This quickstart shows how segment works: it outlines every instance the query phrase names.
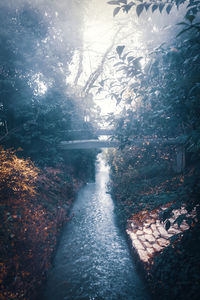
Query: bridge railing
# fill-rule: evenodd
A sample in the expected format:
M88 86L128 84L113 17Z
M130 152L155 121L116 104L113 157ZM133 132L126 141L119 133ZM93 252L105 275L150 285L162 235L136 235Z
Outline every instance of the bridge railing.
M90 132L88 129L72 130L70 130L62 131L64 135L65 133L70 134L75 134L75 135L77 134L82 135L90 133L94 133L93 134L98 136L103 135L112 135L116 132L115 131L114 129L105 129L101 128L99 129L95 129Z
M185 167L185 153L184 140L179 139L175 138L167 139L161 139L158 138L154 139L138 139L132 142L131 146L141 147L147 145L170 145L175 146L176 160L176 166L173 168L175 169L177 173L179 173L183 171ZM115 148L120 146L120 142L115 140L105 140L91 139L89 140L82 140L66 141L62 141L59 146L59 148L63 150L82 149L89 149L96 148L94 149L103 148Z

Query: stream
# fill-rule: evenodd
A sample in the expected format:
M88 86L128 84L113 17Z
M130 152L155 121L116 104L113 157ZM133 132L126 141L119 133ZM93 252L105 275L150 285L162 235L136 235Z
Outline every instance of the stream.
M105 300L133 300L143 300L150 299L143 283L137 272L125 238L117 226L114 213L114 204L106 186L109 180L109 166L106 165L103 156L103 152L97 155L96 168L96 179L94 183L89 183L80 190L71 212L73 216L71 221L65 225L53 264L44 287L40 300Z

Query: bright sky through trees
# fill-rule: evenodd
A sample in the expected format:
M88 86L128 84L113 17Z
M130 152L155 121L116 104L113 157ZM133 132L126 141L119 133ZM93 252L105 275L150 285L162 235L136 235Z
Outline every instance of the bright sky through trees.
M114 55L117 59L116 48L119 45L126 45L126 51L132 51L136 57L143 56L141 62L144 67L148 60L148 56L151 51L160 46L163 42L167 43L175 37L176 33L174 29L175 24L181 19L184 14L184 6L180 7L178 11L175 7L168 16L166 12L161 13L155 12L152 19L152 12L143 12L139 19L134 10L132 10L128 15L121 12L113 18L113 12L114 6L107 4L107 1L91 0L85 7L83 38L83 48L76 51L70 68L71 74L67 81L73 85L74 79L78 71L79 57L81 50L83 57L82 65L83 69L78 81L78 86L83 86L88 79L91 73L95 71L101 62L103 56L109 47L113 44L112 50L108 54L100 75L94 84L96 88L91 88L90 91L93 95L96 104L100 106L102 115L112 112L116 112L120 110L116 105L116 101L108 96L108 93L102 90L100 93L97 93L98 87L98 83L105 79L118 78L119 74L114 72L113 64L117 62L108 58Z

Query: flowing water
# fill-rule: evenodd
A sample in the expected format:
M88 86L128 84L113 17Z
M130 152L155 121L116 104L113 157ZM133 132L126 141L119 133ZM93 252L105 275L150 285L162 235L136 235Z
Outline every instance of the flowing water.
M121 299L128 300L145 300L149 298L145 290L144 285L137 273L131 257L129 251L126 241L117 226L115 220L113 200L107 192L106 184L109 180L109 167L105 165L102 154L99 154L96 164L96 178L95 183L90 183L80 190L76 201L72 209L73 218L64 228L52 269L49 274L43 294L40 299L51 300L115 300Z

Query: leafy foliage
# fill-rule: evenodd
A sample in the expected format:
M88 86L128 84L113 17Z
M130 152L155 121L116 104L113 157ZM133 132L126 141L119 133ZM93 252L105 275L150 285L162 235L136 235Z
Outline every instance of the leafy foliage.
M145 1L137 0L135 1L129 1L131 2L125 1L108 1L107 3L111 5L117 5L113 13L113 16L117 15L121 9L124 12L128 13L131 8L134 7L136 8L136 13L138 17L140 16L143 11L143 10L148 11L150 8L153 14L156 11L160 11L158 12L162 13L164 9L168 15L173 7L177 7L177 8L182 4L186 2L186 0L174 0L170 1L170 3L167 1L157 1L151 0ZM197 15L200 10L200 6L199 1L196 1L190 0L188 5L187 6L188 9L187 14L188 16L192 14L193 15Z
M75 46L70 43L70 39L65 32L73 32L66 25L70 18L69 12L76 20L73 27L77 40L80 36L76 26L80 27L81 21L69 4L75 1L67 1L65 9L61 10L66 3L43 1L38 7L34 1L8 1L0 4L0 12L1 28L0 37L1 41L0 94L0 140L4 148L0 147L0 217L2 221L0 227L1 244L0 249L1 260L0 265L0 299L35 299L37 290L51 265L52 255L55 250L58 234L64 222L68 221L68 213L77 191L83 183L94 177L94 162L96 155L96 151L79 151L64 153L57 148L61 140L71 140L78 137L71 130L76 129L85 129L85 134L78 138L90 137L94 136L92 126L85 122L85 115L90 113L85 99L73 95L66 84L66 76ZM88 104L92 108L93 102L91 98Z
M32 196L36 194L36 185L35 185L38 175L39 171L29 159L26 160L18 158L13 150L7 150L7 151L0 147L0 198L2 199L6 197L10 197L14 196L18 198L18 197L22 197L26 196L28 197Z
M79 153L74 157L65 160L65 163L56 168L50 167L46 167L42 170L35 167L33 163L28 159L19 158L15 150L5 150L1 148L0 153L0 216L2 221L0 227L0 253L1 259L0 266L1 270L0 279L0 299L22 299L26 298L35 299L37 295L37 289L45 278L46 273L51 266L52 256L55 250L57 242L57 237L63 224L69 220L69 211L74 200L77 192L82 185L87 180L93 176L95 153L92 160L90 151L86 157L82 152L83 160L81 166ZM79 164L79 168L75 163Z
M169 298L174 299L198 299L200 294L199 287L199 280L200 276L199 271L200 268L199 259L200 242L199 235L199 224L190 231L185 233L180 241L180 236L174 236L174 241L172 242L172 246L166 248L163 253L155 258L154 263L151 270L150 269L149 283L153 292L153 296L157 299L165 299Z
M168 247L163 254L156 259L151 274L152 278L151 285L156 294L155 299L161 299L169 297L173 299L183 299L193 297L198 299L199 293L198 281L192 282L189 290L188 269L195 270L190 278L199 278L199 260L198 256L199 242L196 244L199 234L199 228L198 223L200 219L199 208L199 194L200 174L199 170L200 162L200 154L199 150L200 140L199 106L200 58L199 54L200 48L199 40L200 36L199 23L199 3L190 1L184 21L178 24L179 32L175 40L169 44L162 44L156 48L143 59L135 55L134 51L123 49L123 54L116 58L113 67L119 76L110 83L110 96L114 96L118 103L122 107L121 112L113 122L113 115L109 118L116 130L115 138L121 142L121 148L112 152L108 159L111 166L111 179L110 186L111 192L116 201L116 211L123 226L127 226L127 219L137 212L144 211L151 211L164 205L170 205L159 215L167 231L171 228L172 209L179 209L184 206L189 213L196 212L196 223L193 222L193 218L186 213L176 217L175 223L179 226L186 223L191 227L185 236L184 241L180 242L180 237L176 236L171 239L172 247ZM168 147L162 143L164 139L176 138L177 143L181 142L186 151L186 168L182 173L177 174L174 167L176 160L176 145ZM173 6L179 6L182 1L166 3L157 2L145 2L138 1L135 6L137 15L141 17L145 9L162 12L166 9L169 14ZM176 266L181 266L183 259L188 272L182 270L182 274L177 273ZM179 285L172 292L173 281L179 281ZM144 140L143 146L137 147L136 140ZM118 7L123 11L122 4L118 2ZM148 140L154 140L154 144L149 143ZM195 253L191 260L190 253ZM191 250L187 245L190 244Z
M0 58L2 65L0 76L1 91L0 96L0 139L3 145L7 147L23 148L23 155L30 157L40 166L49 165L55 165L63 161L63 154L59 152L57 147L61 140L69 140L68 130L79 128L80 129L86 125L84 120L86 108L86 102L82 99L70 95L70 91L66 84L66 76L75 46L70 45L65 35L64 27L60 28L55 12L55 8L51 4L48 10L45 6L39 10L34 5L26 4L22 5L17 9L8 5L1 4L0 18L2 25L0 37L2 41L2 49ZM61 16L64 13L67 20L67 11L63 12L58 10ZM92 132L92 127L87 127L89 133ZM94 104L90 100L90 107Z

